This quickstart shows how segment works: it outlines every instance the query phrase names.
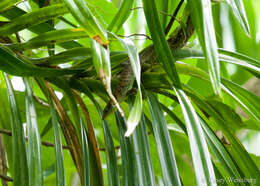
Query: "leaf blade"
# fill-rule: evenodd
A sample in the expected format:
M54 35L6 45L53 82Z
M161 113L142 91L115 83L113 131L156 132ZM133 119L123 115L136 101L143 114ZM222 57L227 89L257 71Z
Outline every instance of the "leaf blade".
M37 121L37 116L35 108L33 101L32 92L29 82L29 78L25 78L24 81L26 89L26 112L28 135L28 157L29 177L29 185L32 186L37 185L42 186L43 184L43 174L41 160L41 144Z
M210 77L213 87L214 92L221 97L220 76L220 69L218 56L217 45L214 28L211 9L211 4L210 0L188 0L188 3L189 9L191 13L193 22L195 26L195 28L198 34L199 40L203 50L204 54L205 55L208 62L208 66Z
M102 27L98 21L93 15L89 8L88 3L84 0L64 0L67 6L71 13L76 19L79 23L85 30L88 35L93 39L95 40L100 44L105 47L107 47L108 43L107 37L105 32Z
M152 123L155 137L157 143L157 147L161 165L162 173L163 171L164 184L167 185L182 185L181 182L179 174L175 157L171 141L167 127L167 125L162 112L158 101L156 97L156 96L151 93L148 93L148 101L151 115L152 119Z
M208 149L205 138L203 134L199 119L195 111L190 102L185 94L182 90L177 89L173 88L177 96L184 115L185 122L187 127L188 136L189 138L192 156L193 164L194 166L197 183L199 185L212 185L216 186L216 183L210 181L211 179L215 180L215 176L212 164L210 159L210 155Z
M7 92L10 108L11 114L10 112L11 122L12 132L13 136L12 141L13 156L14 176L13 184L15 185L28 186L29 184L28 166L27 161L27 155L25 141L24 133L20 115L18 109L16 102L15 97L11 83L8 76L4 72L5 83L6 81ZM19 171L22 170L24 171Z

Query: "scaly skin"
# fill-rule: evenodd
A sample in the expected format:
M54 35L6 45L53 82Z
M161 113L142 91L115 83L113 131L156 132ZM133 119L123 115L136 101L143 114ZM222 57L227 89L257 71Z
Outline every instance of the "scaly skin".
M186 17L184 17L185 27L187 28L183 28L183 25L179 26L173 33L174 33L168 40L169 47L173 50L179 49L184 47L189 39L193 34L194 32L194 28L189 15L186 15ZM134 80L134 76L129 60L123 63L124 65L122 72L120 74L120 81L114 91L113 94L120 104L120 102L122 102L128 91L132 88ZM153 46L154 45L151 45L144 49L140 54L140 61L141 65L146 63L150 64L155 62L156 58L155 52ZM105 119L113 110L113 102L110 100L106 106L103 112L103 118L101 119Z

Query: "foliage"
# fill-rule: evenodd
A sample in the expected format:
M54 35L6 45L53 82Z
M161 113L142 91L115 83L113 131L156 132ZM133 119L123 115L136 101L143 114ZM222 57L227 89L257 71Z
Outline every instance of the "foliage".
M103 185L148 185L257 185L260 181L258 156L250 153L242 143L244 138L237 134L245 133L249 136L260 131L260 97L242 86L249 79L260 77L260 48L256 26L260 14L255 9L260 3L256 0L222 0L110 0L1 0L0 5L0 89L0 132L4 140L0 139L0 176L2 185L28 186ZM24 86L24 90L13 89L17 86ZM22 82L14 82L20 78ZM237 111L242 108L243 113Z

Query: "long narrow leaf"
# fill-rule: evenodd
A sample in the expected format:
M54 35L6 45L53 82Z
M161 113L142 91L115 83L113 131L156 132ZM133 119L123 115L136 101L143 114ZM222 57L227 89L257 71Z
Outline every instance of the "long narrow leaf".
M64 0L67 6L72 14L83 28L84 28L86 32L89 36L90 37L105 47L107 47L108 43L107 37L105 32L100 24L97 20L93 15L88 6L88 3L84 0Z
M14 177L13 184L16 185L25 186L29 186L28 166L27 161L27 156L26 149L25 140L22 122L21 120L21 116L20 116L14 93L11 83L8 76L4 72L4 76L6 84L7 89L8 99L10 107L10 114L12 133L13 134L12 141L12 148L13 154L12 158L14 169L13 167L14 173L13 171Z
M120 106L118 102L112 93L111 84L111 67L110 63L109 48L105 49L99 45L96 41L92 40L92 52L93 62L96 69L97 73L99 77L102 81L105 87L110 98L113 102L113 103L124 118L124 113Z
M223 133L231 145L229 146L232 148L227 148L232 157L242 171L245 176L250 178L259 179L259 173L258 169L256 165L251 158L246 150L239 141L236 136L232 135L229 131L230 130L226 130L226 123L218 113L213 108L200 98L200 96L196 94L192 91L188 89L190 91L186 91L186 92L191 98L194 103L204 110L206 110L209 115L216 121L217 126Z
M4 11L12 6L16 3L20 1L23 1L21 0L1 0L0 5L0 12Z
M145 125L145 121L143 115L141 119L141 120L135 131L134 131L132 136L133 140L133 144L135 153L136 167L137 181L137 185L150 186L155 186L155 179L151 160L151 156L150 152L149 147Z
M90 163L89 152L89 148L87 134L86 130L82 123L81 124L81 137L82 141L83 157L83 168L84 180L84 184L82 185L87 186L88 186L92 185L90 183Z
M224 79L223 84L226 86L222 86L225 91L243 108L249 114L256 120L259 125L257 126L260 126L260 113L259 111L260 107L258 103L259 103L260 99L259 97L250 92L238 85L230 81Z
M176 70L175 64L175 60L172 54L165 38L164 33L160 25L158 25L159 21L159 19L155 3L155 0L143 0L143 6L146 19L149 28L153 41L156 54L158 57L159 62L163 63L164 68L169 76L174 85L178 88L182 87L181 86L181 85L178 74Z
M65 173L63 155L62 146L62 142L59 129L59 124L56 111L54 107L53 103L51 99L49 99L50 110L51 114L53 127L54 131L54 138L55 152L56 162L55 160L56 174L56 182L57 186L65 186Z
M26 28L30 27L37 24L43 23L49 20L65 14L68 13L68 9L63 5L65 4L56 4L58 5L54 5L42 8L38 10L21 16L14 19L9 23L5 25L0 27L0 35L9 35L22 30Z
M117 37L116 35L112 34L112 36L116 38L121 44L124 47L128 54L130 61L131 66L134 73L135 78L137 83L138 89L137 97L136 98L133 106L130 112L129 116L127 120L127 130L125 134L125 136L129 136L131 135L138 124L140 120L142 111L142 102L141 83L141 67L139 55L137 50L133 43L128 40L123 40Z
M183 112L188 134L192 156L193 164L194 166L197 183L199 185L212 185L216 186L216 183L210 181L211 179L215 180L215 176L210 156L206 142L200 123L199 119L196 113L189 100L183 91L178 89L174 89L178 98L181 107Z
M103 119L102 123L105 140L106 146L106 152L108 171L108 175L109 185L112 186L118 186L120 185L119 180L117 164L117 162L114 145L112 135L107 122L104 120Z
M250 31L250 29L247 18L243 2L242 0L228 0L226 1L232 10L233 13L240 24L241 26L248 35L249 35Z
M109 185L113 186L114 185L119 185L119 177L118 173L117 162L114 145L112 135L109 127L107 121L103 120L102 119L102 124L104 135L104 137L107 149L106 150L106 155L108 171L108 179ZM77 87L83 92L87 95L96 107L97 110L100 118L102 118L102 110L99 104L95 99L91 93L86 85L78 84L77 83Z
M218 50L219 56L219 61L229 63L241 66L245 68L260 72L260 63L259 61L252 58L243 54L238 53L219 48ZM184 59L193 58L200 59L204 59L203 52L199 50L189 49L180 49L182 50L177 50L173 51L173 55L178 59Z
M241 177L238 170L237 169L236 165L233 161L228 152L223 145L219 140L215 134L206 123L202 120L200 120L202 125L203 130L205 134L207 141L211 149L215 155L221 163L221 164L225 169L227 171L231 178L235 179L236 178L240 178L241 180Z
M218 55L217 46L215 35L215 33L212 16L211 7L211 1L209 0L188 0L188 3L189 9L191 13L193 22L195 26L204 54L205 55L208 62L208 64L209 72L214 91L217 95L221 96L220 77L220 71Z
M123 176L123 185L126 186L131 186L135 184L135 175L133 174L135 170L133 147L131 140L132 139L124 136L124 135L126 131L126 123L125 121L117 111L115 115L119 132L120 150L121 152Z
M8 47L12 49L13 50L21 50L37 48L44 46L46 46L52 44L65 43L63 42L71 41L82 38L88 37L86 33L82 30L84 29L64 29L60 30L57 30L51 31L41 34L40 34L36 37L35 37L24 43L20 43L8 45Z
M121 5L118 12L117 13L110 24L108 28L109 31L111 31L115 30L115 33L119 31L118 30L122 27L124 23L130 15L131 11L131 7L132 8L134 4L134 0L124 0L121 4Z
M26 112L28 135L28 157L29 177L29 185L32 186L38 185L41 186L43 185L43 174L41 160L41 146L40 135L38 129L37 117L35 108L32 95L32 91L29 83L29 79L25 77L24 81L26 88Z
M148 93L148 101L151 115L152 119L152 123L158 151L159 156L162 170L163 173L164 185L181 185L181 183L177 166L171 141L167 127L166 121L165 121L162 110L161 111L160 105L156 97L152 93Z
M72 74L78 72L82 71L81 70L63 69L57 69L41 67L38 67L32 64L28 61L23 58L16 56L16 54L9 49L2 45L0 45L0 70L1 70L10 74L18 76L33 76L46 77L63 75L68 74Z

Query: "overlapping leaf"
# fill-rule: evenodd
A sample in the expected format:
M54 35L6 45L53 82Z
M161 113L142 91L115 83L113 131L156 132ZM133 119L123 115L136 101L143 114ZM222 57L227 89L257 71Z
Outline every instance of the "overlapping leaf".
M148 93L148 99L150 111L152 119L152 122L154 133L156 140L159 157L163 174L164 184L167 185L181 185L181 183L178 170L172 145L167 127L167 125L163 115L163 112L161 111L159 103L156 97L152 93Z
M240 24L241 26L248 35L250 34L250 29L247 18L243 2L242 0L228 0L226 1L232 10L233 13Z
M7 89L8 99L10 107L10 111L11 125L13 137L12 138L13 162L14 170L13 175L14 173L14 178L13 183L14 185L29 186L29 176L28 172L27 155L26 149L25 138L21 118L16 101L13 89L11 83L7 74L4 74Z
M215 37L215 33L212 16L211 7L211 1L209 0L188 0L188 3L189 9L191 13L193 22L195 26L204 54L205 55L208 62L208 67L211 80L213 88L215 93L221 96L220 77L220 71L218 55L216 38Z
M90 37L105 47L107 47L108 44L107 35L98 21L93 15L88 6L88 3L84 0L64 0L67 6L72 14L76 19L80 25L84 28L86 32L89 36Z
M22 0L2 0L0 3L0 12L4 11L16 3Z
M1 70L10 74L18 76L37 76L41 77L56 76L60 75L71 74L79 72L79 70L65 69L57 69L41 67L38 67L30 63L26 60L23 58L16 56L16 54L7 48L2 45L0 45L0 70Z
M28 157L29 177L29 185L32 186L37 185L42 186L43 184L43 174L41 160L41 146L40 135L38 129L37 116L33 100L32 91L29 83L29 79L25 78L24 80L26 88L26 112L28 135Z
M130 15L131 11L131 7L132 8L134 4L134 0L124 0L121 4L121 5L117 13L110 24L108 28L109 31L111 31L115 30L115 33L119 31L118 30L122 27L124 23Z
M197 184L200 185L212 185L216 186L216 183L211 181L211 180L215 180L215 176L210 156L206 142L200 123L199 119L197 115L188 98L183 91L178 89L174 89L178 98L180 105L182 109L187 129L190 145L192 156L193 164L195 171Z
M132 41L127 40L123 40L117 37L116 35L112 34L112 36L116 38L121 44L125 49L127 51L130 62L137 84L138 88L138 92L133 106L130 112L129 116L127 120L127 130L125 134L126 136L130 136L133 132L135 128L138 124L140 120L142 112L142 102L141 83L141 66L138 52Z
M65 14L68 13L68 9L63 5L65 4L58 4L56 5L55 5L39 9L30 13L25 14L14 19L9 23L5 25L0 27L0 35L9 35L17 32L30 27L38 24L43 23L49 20Z

